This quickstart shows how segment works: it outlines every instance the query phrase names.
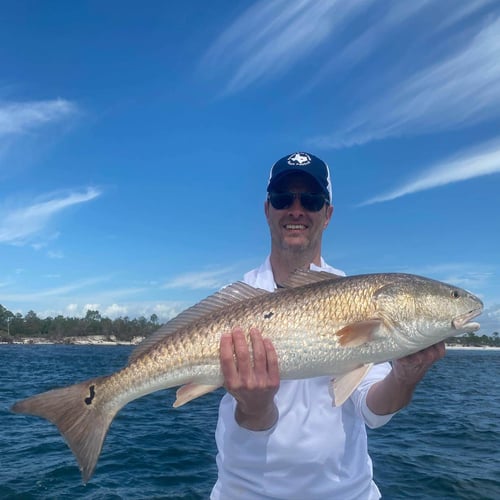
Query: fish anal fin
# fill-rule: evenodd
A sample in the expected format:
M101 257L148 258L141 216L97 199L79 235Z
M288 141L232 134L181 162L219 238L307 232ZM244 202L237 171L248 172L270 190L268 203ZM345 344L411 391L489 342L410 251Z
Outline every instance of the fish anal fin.
M200 384L194 383L189 383L182 386L177 390L176 395L176 399L172 406L176 408L181 406L192 400L209 393L214 391L222 386L218 385Z
M362 321L350 324L338 331L336 333L339 343L342 347L356 347L374 339L378 330L382 324L382 320L378 319L369 319L371 320Z
M340 376L331 380L329 387L329 391L332 398L332 406L341 406L350 396L359 385L373 365L373 363L363 365Z

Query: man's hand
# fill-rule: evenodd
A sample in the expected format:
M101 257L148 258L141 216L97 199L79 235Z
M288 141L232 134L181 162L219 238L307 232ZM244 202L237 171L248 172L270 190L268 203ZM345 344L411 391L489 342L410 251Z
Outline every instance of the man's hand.
M393 361L392 366L392 370L397 380L402 384L416 386L424 377L427 372L434 363L444 357L445 353L445 346L444 342L440 342L423 350L397 360Z
M423 350L399 359L392 362L392 369L385 379L373 385L368 392L366 401L367 405L373 413L380 415L386 415L395 412L408 405L411 400L415 388L435 362L444 357L445 353L445 346L444 342L440 342Z
M278 390L280 381L277 354L270 340L263 338L260 331L256 329L251 329L250 334L253 356L248 345L245 334L241 328L235 328L231 333L222 335L220 345L220 358L221 368L224 379L224 385L237 401L235 416L237 423L241 426L251 430L265 430L271 427L276 423L278 416L278 411L274 403L274 396Z

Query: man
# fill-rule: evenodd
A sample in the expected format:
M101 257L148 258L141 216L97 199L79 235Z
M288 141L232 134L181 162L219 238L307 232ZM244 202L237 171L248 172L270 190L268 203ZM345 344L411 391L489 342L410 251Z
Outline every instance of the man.
M254 329L250 331L253 353L252 357L243 331L237 328L221 337L220 360L227 391L221 402L216 434L218 477L210 498L235 500L290 499L312 500L321 499L359 500L380 498L380 493L372 479L372 464L367 451L366 425L375 428L388 422L392 415L410 402L414 389L434 362L444 356L443 343L394 362L375 365L349 399L341 407L333 407L328 389L329 377L280 381L277 355L271 342ZM271 235L271 253L262 266L244 275L244 281L253 286L273 291L288 279L296 269L321 270L343 275L344 273L327 265L321 256L322 236L333 215L331 180L327 164L314 155L300 152L286 156L273 165L267 189L268 195L264 208Z

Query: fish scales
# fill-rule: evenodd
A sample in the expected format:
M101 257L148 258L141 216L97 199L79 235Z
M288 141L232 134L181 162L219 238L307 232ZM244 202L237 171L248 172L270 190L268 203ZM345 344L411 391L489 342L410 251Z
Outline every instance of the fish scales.
M343 280L339 283L323 283L307 285L314 293L308 294L302 289L292 289L267 296L263 299L257 297L248 302L235 305L230 312L218 311L196 322L165 338L144 354L147 358L143 363L131 365L115 376L128 380L135 380L134 391L140 387L140 381L146 381L147 389L151 386L160 388L182 384L189 379L196 379L205 375L208 383L220 383L218 349L221 333L231 331L237 324L247 330L252 326L261 329L265 335L272 339L278 347L283 346L283 375L287 376L287 369L292 369L296 376L296 367L288 367L286 356L286 350L296 348L301 344L309 354L303 362L310 362L309 356L318 354L310 346L321 347L323 358L333 348L338 348L338 339L330 334L348 324L370 316L375 313L374 303L367 299L381 283L381 278L374 277L372 285L368 287L359 287L359 279ZM315 341L315 335L330 335L332 341L326 346ZM200 367L206 369L198 371L193 367ZM207 366L212 366L212 370L206 372ZM301 356L294 356L294 363ZM189 367L189 372L182 368Z
M336 404L341 404L359 384L371 364L398 358L417 351L451 336L479 329L479 324L469 322L482 311L482 302L472 294L456 287L418 276L397 273L364 275L341 278L322 272L297 271L282 290L271 293L239 283L230 286L188 309L162 327L134 351L127 366L115 373L37 395L17 403L12 407L13 411L41 416L56 424L77 458L85 483L92 475L110 424L117 412L130 401L157 390L181 385L174 406L179 406L221 386L222 379L219 361L219 346L221 334L230 332L237 326L247 332L254 326L273 342L278 355L281 378L301 378L322 375L334 376L333 397Z

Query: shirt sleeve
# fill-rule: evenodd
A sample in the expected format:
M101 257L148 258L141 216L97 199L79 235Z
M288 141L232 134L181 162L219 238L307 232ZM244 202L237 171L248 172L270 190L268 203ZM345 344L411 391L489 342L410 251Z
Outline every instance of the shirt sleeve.
M362 416L367 426L372 429L382 426L389 422L395 413L383 415L378 415L372 412L367 405L366 398L369 390L373 384L384 379L392 369L390 363L384 362L373 366L351 397L358 411Z

